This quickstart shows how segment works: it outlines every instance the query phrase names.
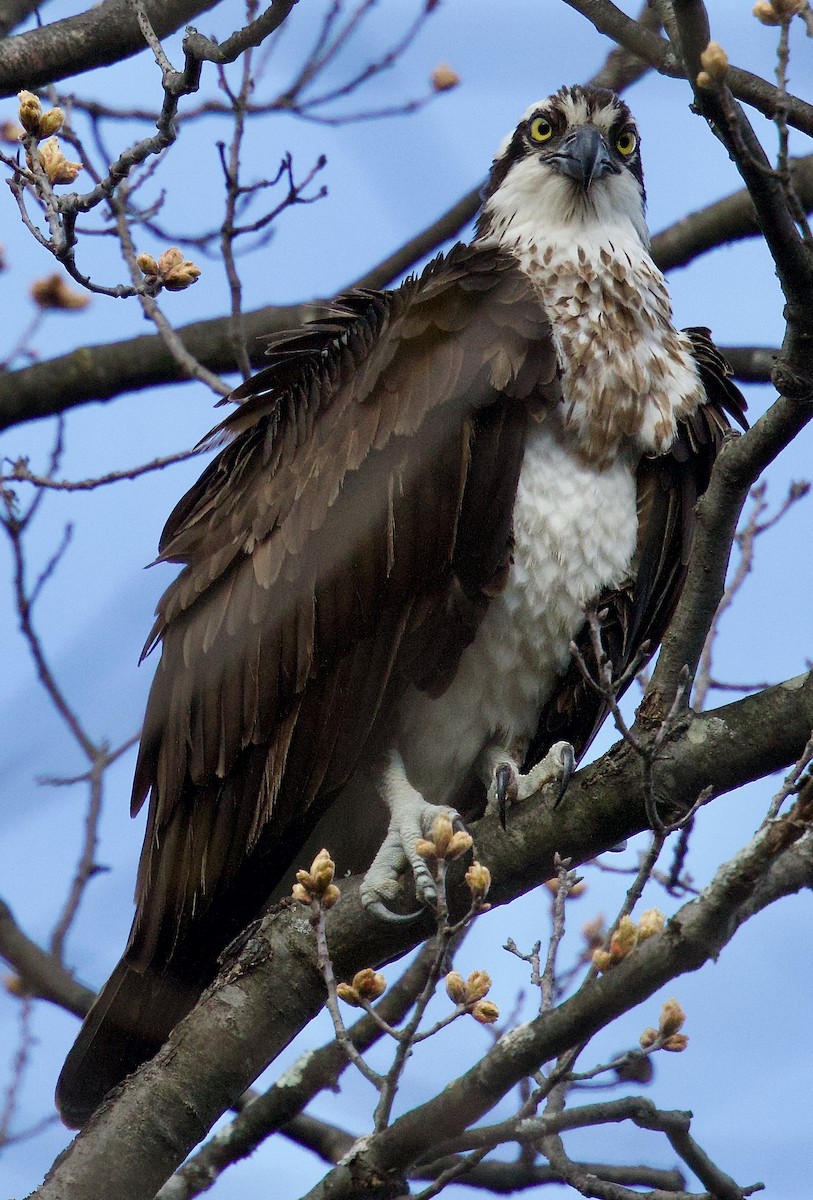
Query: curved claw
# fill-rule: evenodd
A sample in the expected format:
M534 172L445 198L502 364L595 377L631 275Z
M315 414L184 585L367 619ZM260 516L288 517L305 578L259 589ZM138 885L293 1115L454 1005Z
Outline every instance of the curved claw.
M556 798L554 802L554 807L560 802L566 790L574 772L576 763L574 749L568 742L562 751L562 773L558 789Z
M380 901L375 900L367 903L364 906L369 913L380 920L386 922L393 924L403 924L413 922L425 914L426 910L421 909L411 913L402 914L391 911Z
M504 763L496 768L494 779L499 818L502 829L506 830L506 814L508 795L514 773L510 764Z

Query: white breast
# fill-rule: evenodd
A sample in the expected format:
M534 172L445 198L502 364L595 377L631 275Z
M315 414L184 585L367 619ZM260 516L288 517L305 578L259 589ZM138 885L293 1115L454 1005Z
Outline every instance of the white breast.
M457 673L446 693L434 700L412 688L400 707L397 740L411 782L430 800L437 803L449 797L488 740L497 735L507 745L516 739L527 741L535 732L539 711L569 659L568 644L583 622L583 611L606 587L621 585L628 573L635 546L637 527L635 478L630 460L623 454L602 471L583 464L561 446L543 422L529 441L522 467L514 513L515 537L514 559L505 590L492 601L474 642L464 653Z

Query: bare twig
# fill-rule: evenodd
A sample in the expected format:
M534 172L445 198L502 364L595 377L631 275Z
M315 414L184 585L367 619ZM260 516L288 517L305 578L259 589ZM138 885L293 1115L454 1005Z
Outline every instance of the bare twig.
M766 497L767 486L764 482L751 489L752 508L744 524L735 534L735 541L739 551L739 559L716 610L706 638L696 674L692 705L699 712L705 707L708 690L713 686L722 689L732 690L733 685L713 683L711 676L713 654L723 616L731 606L753 568L755 543L758 537L775 526L785 515L794 504L809 493L810 483L791 483L787 496L774 515L768 520L763 519L768 507ZM735 689L742 691L748 687Z
M803 779L803 773L813 760L813 731L811 736L798 759L784 779L782 786L772 799L765 822L775 820L786 800L791 796L799 792L810 780L810 776Z
M86 1014L94 997L92 990L78 983L57 959L28 938L15 921L12 911L4 901L0 899L0 956L11 965L20 981L22 991L35 997L47 1000L62 1007L80 1017Z
M11 463L11 470L6 474L0 474L0 484L19 482L29 483L40 489L62 491L87 491L125 480L132 480L143 475L192 458L204 452L203 447L197 447L159 458L133 468L110 472L97 477L80 480L53 479L51 476L38 474L30 470L27 459L19 459Z

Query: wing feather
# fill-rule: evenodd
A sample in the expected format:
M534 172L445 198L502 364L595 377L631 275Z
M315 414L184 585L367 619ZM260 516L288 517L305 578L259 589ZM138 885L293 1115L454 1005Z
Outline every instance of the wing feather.
M146 650L161 641L162 655L151 693L133 790L134 810L150 796L147 830L130 958L175 957L192 921L220 903L229 929L242 927L288 864L285 855L353 770L400 689L411 679L436 690L444 685L473 634L510 555L510 518L530 411L558 394L555 355L545 314L513 259L493 249L458 247L393 293L348 293L307 329L277 336L269 344L269 366L233 393L240 405L210 436L210 442L231 438L170 516L160 542L160 559L184 565L162 600ZM246 886L246 871L265 875Z

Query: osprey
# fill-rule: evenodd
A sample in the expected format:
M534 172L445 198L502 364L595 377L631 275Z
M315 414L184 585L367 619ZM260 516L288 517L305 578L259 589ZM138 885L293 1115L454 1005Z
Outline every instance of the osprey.
M585 607L606 608L605 637L616 674L662 636L684 580L695 501L705 488L731 413L743 423L744 402L704 329L676 330L665 280L650 257L638 133L627 104L607 90L572 86L531 107L495 156L473 244L456 246L396 290L347 292L303 329L271 338L268 367L231 394L240 405L209 437L228 442L167 520L159 560L184 564L162 599L147 650L161 642L162 654L150 695L135 776L133 811L149 797L148 824L137 883L137 909L128 948L91 1011L59 1079L57 1099L65 1121L81 1125L111 1088L155 1051L213 977L223 948L262 910L316 828L341 868L369 866L362 897L375 912L384 912L399 871L411 864L419 897L432 900L432 882L414 848L442 804L467 815L482 809L488 787L521 796L567 773L571 752L580 757L606 714L604 701L585 686L571 660L570 639L585 638ZM383 844L360 864L335 836L359 850L378 810L390 816Z

